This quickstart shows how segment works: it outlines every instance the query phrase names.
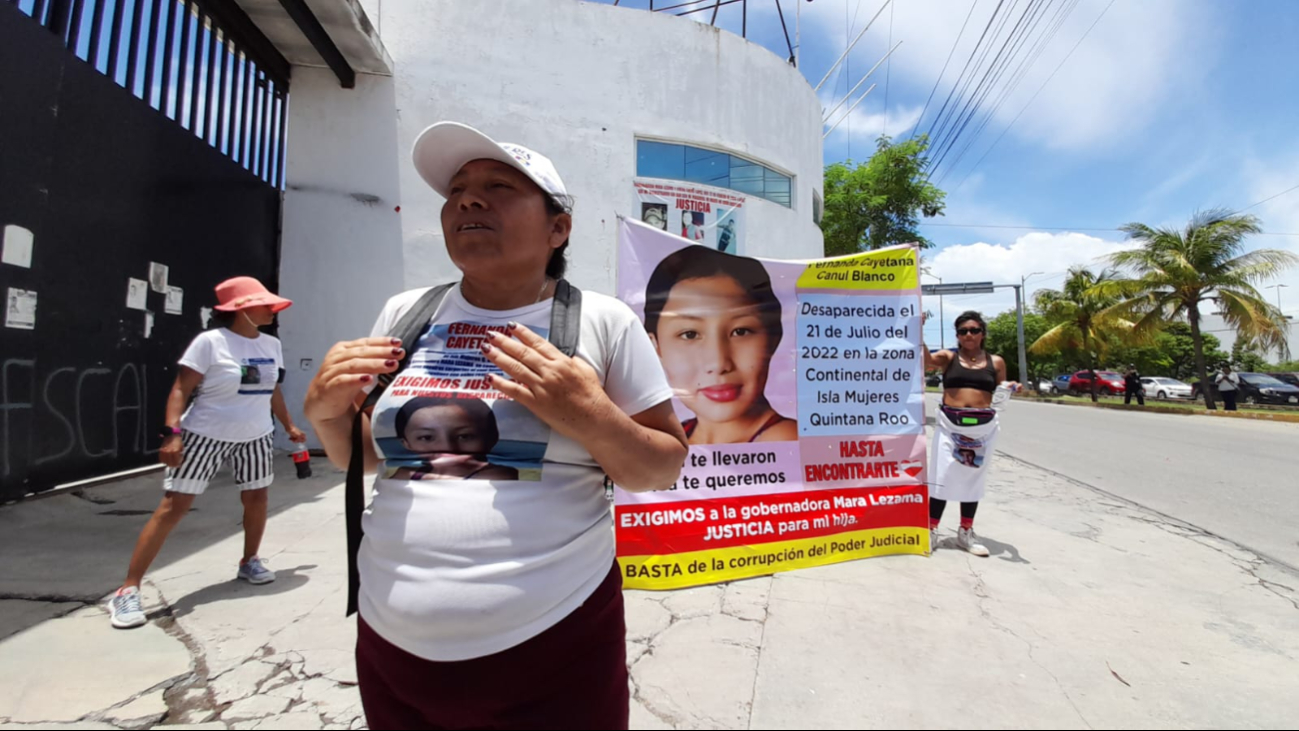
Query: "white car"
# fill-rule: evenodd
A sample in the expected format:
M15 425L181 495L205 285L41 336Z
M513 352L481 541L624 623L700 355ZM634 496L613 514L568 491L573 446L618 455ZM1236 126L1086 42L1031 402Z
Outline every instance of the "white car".
M1144 388L1146 397L1165 399L1179 399L1192 400L1192 386L1175 379L1163 377L1142 377L1140 381Z

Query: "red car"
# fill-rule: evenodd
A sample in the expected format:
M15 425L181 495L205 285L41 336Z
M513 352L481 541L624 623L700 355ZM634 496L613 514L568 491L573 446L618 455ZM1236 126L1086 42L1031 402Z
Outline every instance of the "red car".
M1111 371L1096 371L1097 383L1097 392L1102 395L1125 394L1124 375ZM1077 371L1070 377L1068 389L1071 395L1087 395L1091 393L1092 385L1089 371Z

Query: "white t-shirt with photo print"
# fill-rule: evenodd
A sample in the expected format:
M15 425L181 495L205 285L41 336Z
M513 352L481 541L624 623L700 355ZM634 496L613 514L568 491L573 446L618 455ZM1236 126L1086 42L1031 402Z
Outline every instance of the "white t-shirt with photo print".
M524 408L483 385L484 360L476 348L485 332L516 321L541 334L549 331L552 300L509 311L487 311L467 304L457 288L448 292L410 363L378 400L371 420L376 450L386 462L375 481L373 499L363 517L365 537L359 555L361 616L379 635L407 652L432 661L455 661L491 655L519 644L550 628L580 606L607 576L616 553L611 511L603 489L604 472L582 445L553 431ZM583 291L578 357L592 365L613 404L633 416L671 398L671 391L650 340L636 315L618 299ZM397 414L410 399L424 397L451 407L458 398L489 404L493 433L499 428L499 445L484 459L494 478L475 477L486 472L461 469L450 474L408 468L415 444L397 434ZM412 290L390 299L375 324L373 336L384 336L426 290Z
M224 328L215 328L202 333L193 340L178 363L203 375L191 405L182 417L181 428L209 438L232 442L246 442L263 437L274 429L270 404L283 362L282 346L277 338L265 334L249 339Z

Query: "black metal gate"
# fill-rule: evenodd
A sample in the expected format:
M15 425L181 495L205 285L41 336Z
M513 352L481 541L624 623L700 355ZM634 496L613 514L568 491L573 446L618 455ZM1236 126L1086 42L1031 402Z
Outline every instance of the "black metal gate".
M203 308L213 305L212 287L224 278L245 273L277 287L284 130L287 110L288 65L231 0L2 0L0 4L0 221L4 234L0 287L6 306L0 329L0 500L13 499L63 483L154 463L165 402L182 348L204 327Z

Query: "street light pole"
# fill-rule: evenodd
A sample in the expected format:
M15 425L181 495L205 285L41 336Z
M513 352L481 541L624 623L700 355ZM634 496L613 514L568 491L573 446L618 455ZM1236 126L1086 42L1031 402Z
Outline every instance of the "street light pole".
M1018 348L1019 375L1021 384L1027 382L1032 383L1027 370L1027 364L1024 319L1024 300L1027 294L1025 287L1027 279L1042 273L1043 272L1036 272L1021 277L1021 284L1015 288L1016 296Z

